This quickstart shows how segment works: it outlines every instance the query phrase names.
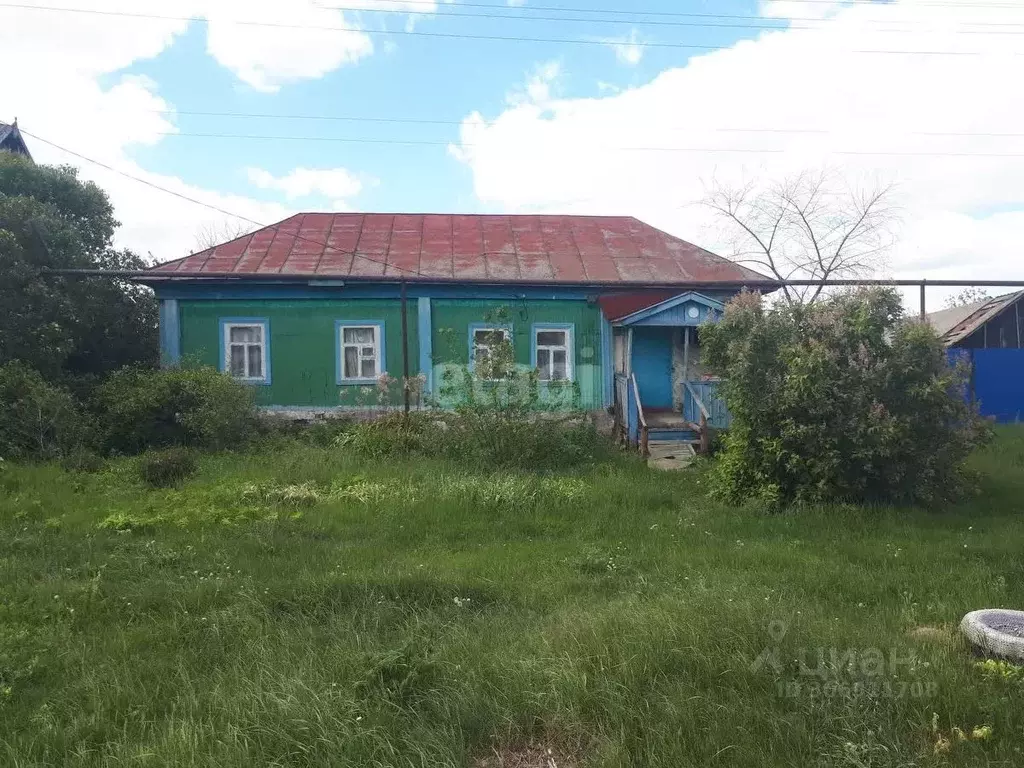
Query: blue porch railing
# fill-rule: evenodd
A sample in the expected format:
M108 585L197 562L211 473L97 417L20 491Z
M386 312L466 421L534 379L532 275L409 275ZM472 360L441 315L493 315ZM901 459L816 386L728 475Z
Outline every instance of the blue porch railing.
M638 448L642 454L646 454L648 438L648 429L640 399L635 376L629 376L619 374L615 375L615 403L616 421L627 443Z
M714 380L687 382L684 388L683 414L684 419L692 423L699 423L703 414L706 418L707 423L711 428L722 429L728 428L732 419L724 401L718 394L719 381Z

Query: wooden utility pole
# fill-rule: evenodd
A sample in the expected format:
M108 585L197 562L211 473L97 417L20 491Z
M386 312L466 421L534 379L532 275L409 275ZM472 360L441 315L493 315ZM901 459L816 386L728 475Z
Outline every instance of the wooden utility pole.
M402 339L403 369L403 379L402 383L404 398L404 412L407 416L410 411L410 380L408 334L407 282L403 280L400 286L400 296Z

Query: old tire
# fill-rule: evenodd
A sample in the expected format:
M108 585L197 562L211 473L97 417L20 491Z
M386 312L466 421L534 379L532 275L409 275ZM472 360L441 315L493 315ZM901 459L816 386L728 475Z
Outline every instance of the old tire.
M984 609L971 612L964 616L960 626L963 634L974 647L986 655L995 656L1020 663L1024 663L1024 612L1020 611L999 609Z

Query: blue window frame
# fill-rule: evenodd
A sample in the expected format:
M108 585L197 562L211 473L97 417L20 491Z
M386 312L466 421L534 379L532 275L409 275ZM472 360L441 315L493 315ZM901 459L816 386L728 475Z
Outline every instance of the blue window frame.
M468 348L469 352L469 367L471 371L476 372L478 362L483 369L486 365L492 349L501 339L495 335L501 333L508 342L514 343L513 330L511 324L493 323L474 323L469 326ZM482 371L481 376L484 380L495 381L503 380L506 376L494 376L490 371Z
M257 385L269 385L271 381L271 349L270 326L269 319L264 317L228 317L219 319L219 368L240 382Z
M574 359L575 352L574 333L574 324L537 323L531 326L531 366L538 371L540 381L544 382L573 381L575 372Z
M386 370L385 324L381 320L350 320L335 320L336 381L338 385L364 385L374 383Z

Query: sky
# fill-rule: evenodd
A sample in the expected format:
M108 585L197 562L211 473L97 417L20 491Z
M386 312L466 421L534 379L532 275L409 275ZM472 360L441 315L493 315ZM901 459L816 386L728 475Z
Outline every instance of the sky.
M109 192L121 223L117 242L157 261L180 257L211 236L229 236L310 210L481 213L568 213L630 215L728 256L722 229L701 203L709 184L766 184L801 171L828 169L854 188L895 184L901 222L898 240L880 277L1024 279L1024 0L770 0L635 0L161 0L0 0L0 121L18 119L38 163L70 163Z

